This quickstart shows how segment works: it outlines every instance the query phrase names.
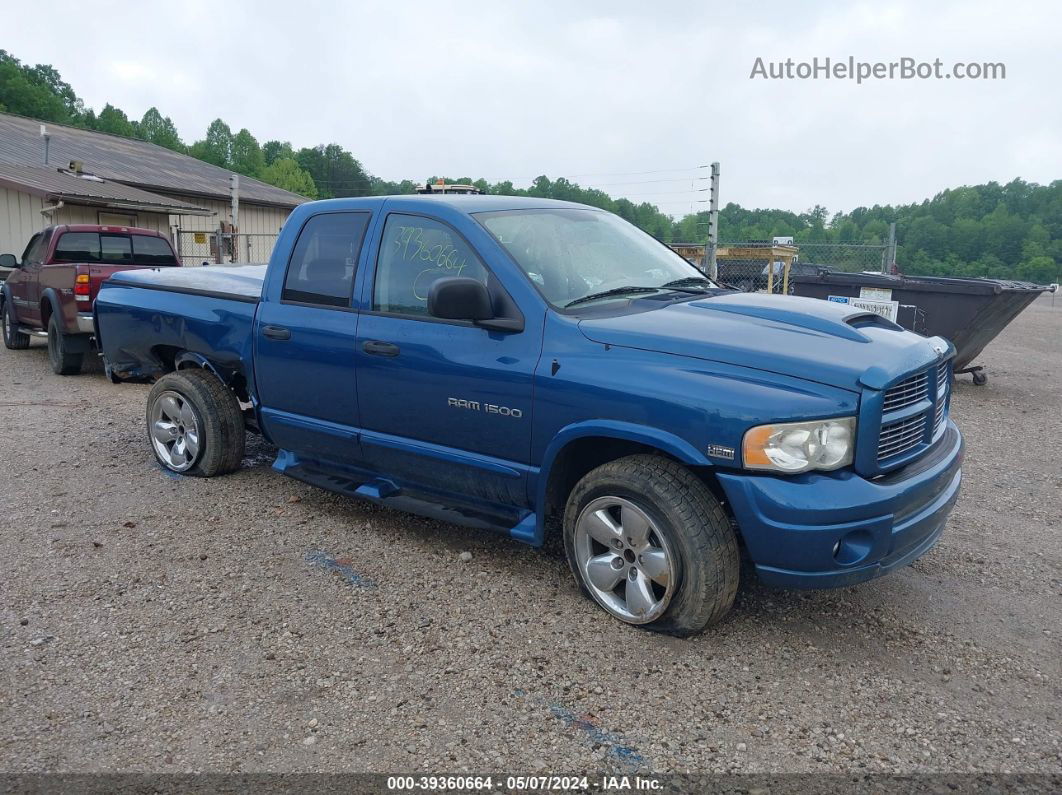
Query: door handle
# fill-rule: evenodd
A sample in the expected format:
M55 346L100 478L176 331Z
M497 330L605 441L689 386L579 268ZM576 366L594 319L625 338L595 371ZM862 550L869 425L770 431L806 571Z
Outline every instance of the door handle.
M276 340L289 340L291 336L290 330L284 327L273 325L267 325L263 327L262 333L265 337Z
M400 347L394 344L381 341L371 340L365 342L362 347L367 354L388 357L397 357L400 353Z

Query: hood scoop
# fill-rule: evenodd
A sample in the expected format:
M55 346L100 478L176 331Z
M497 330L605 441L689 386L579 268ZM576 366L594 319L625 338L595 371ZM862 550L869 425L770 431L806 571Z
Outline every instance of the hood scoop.
M731 314L783 325L795 329L823 334L861 343L869 343L871 338L860 332L860 328L871 326L899 330L903 329L882 316L863 310L853 310L845 305L818 300L744 293L737 297L733 295L722 296L709 300L691 302L690 307ZM807 305L808 300L815 303L811 306Z

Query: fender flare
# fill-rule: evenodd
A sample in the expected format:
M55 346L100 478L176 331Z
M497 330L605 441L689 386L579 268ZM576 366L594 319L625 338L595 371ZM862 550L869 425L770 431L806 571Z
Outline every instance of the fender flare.
M51 306L51 315L57 315L62 319L62 307L57 294L55 288L49 287L42 292L40 302L42 306L46 300ZM42 326L46 331L48 324L42 322ZM42 319L43 321L43 312Z
M589 437L603 437L635 442L657 449L670 455L682 463L690 466L713 467L714 463L691 443L672 433L649 426L614 420L597 419L578 422L566 426L555 434L544 452L535 487L536 527L532 544L539 546L544 542L546 493L554 463L564 448L573 441Z
M81 353L89 353L92 349L91 336L80 333L70 333L65 327L63 320L62 305L57 292L55 288L49 287L44 290L41 296L41 305L46 301L50 304L51 310L49 317L56 316L60 319L59 326L63 341L64 348L72 352ZM49 324L42 322L42 327L46 332Z
M175 370L180 370L184 366L190 366L206 370L214 375L225 384L228 385L231 380L231 374L227 379L210 360L202 354L190 351L182 351L175 356L174 361L174 366Z
M217 364L201 353L185 350L177 354L174 358L174 370L178 371L184 368L191 367L203 369L211 373L216 377L227 387L231 389L237 389L236 383L238 378L245 378L243 371L238 368L233 368Z

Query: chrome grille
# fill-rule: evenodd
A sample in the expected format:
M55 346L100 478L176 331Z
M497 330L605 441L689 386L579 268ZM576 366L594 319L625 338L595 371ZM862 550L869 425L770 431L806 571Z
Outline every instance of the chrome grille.
M916 447L923 441L927 419L926 414L921 413L912 417L882 426L880 431L877 457L878 461L902 454Z
M908 378L887 390L884 397L883 410L886 413L904 408L925 399L928 394L928 372L924 371Z
M943 422L945 416L948 394L948 389L950 381L949 374L949 365L946 363L940 366L938 372L937 381L936 406L933 425L934 437L939 430Z

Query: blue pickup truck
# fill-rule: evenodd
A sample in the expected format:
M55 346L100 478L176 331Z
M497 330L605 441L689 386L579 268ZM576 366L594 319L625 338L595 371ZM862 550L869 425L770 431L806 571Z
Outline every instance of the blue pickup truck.
M604 610L624 622L683 636L699 632L726 614L735 599L743 548L763 581L776 586L810 588L852 585L909 564L936 543L959 491L963 442L949 416L950 342L916 335L875 314L818 300L736 292L721 288L671 250L611 213L572 203L500 196L394 196L321 201L300 205L287 220L268 266L141 270L115 274L102 287L95 305L97 331L111 380L154 380L146 408L147 440L162 466L185 475L215 476L240 466L246 430L261 433L278 448L274 469L316 486L458 524L494 529L535 546L559 531L575 580Z

